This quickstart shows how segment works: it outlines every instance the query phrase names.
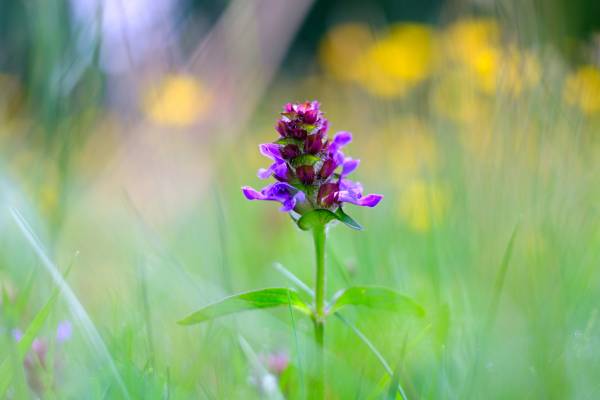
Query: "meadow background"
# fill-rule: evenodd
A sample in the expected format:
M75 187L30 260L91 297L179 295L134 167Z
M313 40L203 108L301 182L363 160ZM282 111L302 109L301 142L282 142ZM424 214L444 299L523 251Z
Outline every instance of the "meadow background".
M240 186L260 186L255 170L267 164L256 145L276 139L274 124L284 102L319 99L333 130L350 130L355 136L349 152L362 161L357 177L369 192L385 194L382 204L373 210L347 209L366 229L363 233L335 226L328 242L328 295L351 284L386 285L414 297L428 312L423 319L359 309L342 313L354 330L334 318L327 324L327 399L378 399L387 397L390 375L363 338L367 337L413 399L600 399L600 4L596 1L430 0L426 1L194 0L10 0L0 2L0 289L0 397L59 399L200 399L306 398L312 331L310 321L286 309L248 312L188 328L175 322L201 306L235 292L271 286L295 286L275 265L281 265L311 285L314 278L312 240L272 204L245 201Z

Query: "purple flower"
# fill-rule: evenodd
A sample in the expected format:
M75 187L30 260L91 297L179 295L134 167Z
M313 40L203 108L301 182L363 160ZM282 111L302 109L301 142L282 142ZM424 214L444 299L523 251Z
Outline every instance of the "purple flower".
M13 338L16 342L18 342L22 339L23 335L23 333L20 329L16 328L12 330L12 334Z
M268 354L266 358L266 365L268 370L273 373L277 375L281 375L288 366L289 364L289 357L286 352L277 352Z
M67 341L71 338L72 334L72 326L70 322L70 321L65 320L60 322L57 327L56 338L56 339L58 343L62 343Z
M258 172L259 178L264 179L273 176L278 182L269 185L259 191L247 186L242 188L243 193L247 199L276 201L282 204L281 211L288 212L293 210L300 214L316 209L327 209L334 212L345 203L374 208L384 196L376 194L363 195L362 185L346 179L358 166L361 161L345 156L341 149L352 141L351 132L341 131L335 134L332 139L327 138L328 123L317 101L299 103L289 103L285 105L275 128L281 137L272 143L261 144L259 148L261 153L272 160L272 164L267 168L261 168Z
M282 204L281 211L288 212L294 209L298 201L303 201L305 197L303 192L284 182L276 182L265 187L259 192L250 187L243 187L242 190L247 199L252 200L264 200L277 201Z

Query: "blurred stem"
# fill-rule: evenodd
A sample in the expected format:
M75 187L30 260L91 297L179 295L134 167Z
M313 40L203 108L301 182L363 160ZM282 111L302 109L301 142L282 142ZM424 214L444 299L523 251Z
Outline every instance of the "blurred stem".
M315 371L316 379L313 387L314 391L312 399L324 399L324 336L325 310L325 244L326 234L324 225L318 225L313 228L313 235L315 247L316 263L315 300L315 314L314 321L316 348L315 357Z

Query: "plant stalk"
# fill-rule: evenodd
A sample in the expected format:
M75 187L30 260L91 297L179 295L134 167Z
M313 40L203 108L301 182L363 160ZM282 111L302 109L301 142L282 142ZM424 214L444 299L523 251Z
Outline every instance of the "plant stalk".
M316 263L315 298L315 309L314 326L316 346L315 361L315 379L313 399L319 400L324 398L324 338L325 310L325 244L326 234L324 225L320 225L313 228L313 235L315 247Z

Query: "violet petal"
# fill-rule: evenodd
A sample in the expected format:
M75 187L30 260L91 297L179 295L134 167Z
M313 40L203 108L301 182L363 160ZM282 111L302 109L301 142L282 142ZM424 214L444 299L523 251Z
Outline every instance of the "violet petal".
M342 165L342 169L341 176L344 177L352 173L357 168L361 161L357 159L353 159L349 157L344 160L344 161Z
M280 145L272 143L267 143L265 144L260 144L259 147L260 152L265 156L270 158L276 161L278 160L282 160L282 158L280 150Z

